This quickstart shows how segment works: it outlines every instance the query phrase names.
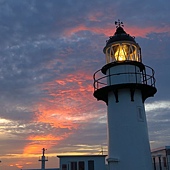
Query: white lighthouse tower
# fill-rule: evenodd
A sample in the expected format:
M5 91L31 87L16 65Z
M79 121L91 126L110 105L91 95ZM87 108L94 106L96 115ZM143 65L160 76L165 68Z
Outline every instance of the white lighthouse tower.
M145 66L142 62L141 51L140 46L136 43L135 38L126 33L123 28L123 23L119 21L114 23L118 26L115 33L107 42L106 40L106 45L103 50L106 56L106 64L99 70L94 74L94 97L105 102L107 105L107 116L108 122L107 126L108 130L108 162L109 170L152 170L152 162L150 150L146 117L144 105L144 101L149 97L153 96L156 92L155 84L154 71L151 67Z

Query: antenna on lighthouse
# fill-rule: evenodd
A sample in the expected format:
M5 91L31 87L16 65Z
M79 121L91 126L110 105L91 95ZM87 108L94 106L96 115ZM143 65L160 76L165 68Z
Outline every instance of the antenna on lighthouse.
M45 170L45 162L48 161L48 156L46 159L45 155L45 151L48 149L43 148L42 151L42 157L38 160L41 161L41 170Z

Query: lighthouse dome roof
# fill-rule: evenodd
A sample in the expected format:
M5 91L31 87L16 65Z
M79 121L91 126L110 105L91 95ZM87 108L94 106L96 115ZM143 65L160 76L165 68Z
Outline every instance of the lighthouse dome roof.
M126 33L122 27L120 26L118 27L117 27L116 31L113 36L109 37L109 40L106 41L106 46L104 48L104 52L107 46L109 46L115 42L122 41L130 41L134 43L136 43L135 38L136 37L133 37Z

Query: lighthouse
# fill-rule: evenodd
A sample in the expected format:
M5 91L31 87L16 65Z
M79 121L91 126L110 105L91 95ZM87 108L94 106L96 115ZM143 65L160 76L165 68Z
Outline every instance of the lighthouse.
M141 49L134 37L126 33L123 27L123 23L118 20L118 22L115 22L116 26L116 30L113 36L109 37L109 40L106 41L106 45L103 50L106 58L106 64L99 70L94 73L94 97L105 102L107 106L107 122L108 144L108 158L107 158L109 170L152 170L152 161L151 157L148 133L147 123L145 110L144 105L145 100L149 97L153 97L157 90L155 86L154 70L150 67L147 66L142 63Z

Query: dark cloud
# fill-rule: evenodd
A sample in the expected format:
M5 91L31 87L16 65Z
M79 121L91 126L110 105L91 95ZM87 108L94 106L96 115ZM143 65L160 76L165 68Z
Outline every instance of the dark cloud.
M151 146L152 148L156 148L158 146L163 146L167 145L168 142L166 141L169 141L170 137L169 133L170 129L169 124L170 123L169 114L170 109L168 108L160 109L156 110L153 112L149 113L148 124L149 134L151 142Z
M24 154L26 149L31 151L31 146L45 147L40 144L42 143L52 149L49 153L76 151L78 153L99 153L101 144L106 148L106 105L101 102L97 102L93 95L93 73L105 64L105 57L102 51L107 39L115 33L114 20L122 19L129 33L136 36L136 40L142 48L143 63L150 66L155 69L158 92L153 99L151 98L146 101L151 107L156 102L163 103L160 108L152 109L147 112L150 138L153 147L168 145L169 137L168 133L169 129L169 118L167 104L170 101L169 96L169 46L170 42L169 38L170 34L169 29L170 24L169 15L169 2L158 0L149 2L145 0L138 2L134 0L127 1L123 0L109 1L98 0L88 1L71 0L60 1L52 0L48 1L42 0L0 0L0 109L1 127L0 134L1 140L0 144L3 148L1 156L5 155L6 157L10 154L16 158L20 154ZM8 170L8 166L4 164L4 169ZM49 138L46 142L45 137Z

